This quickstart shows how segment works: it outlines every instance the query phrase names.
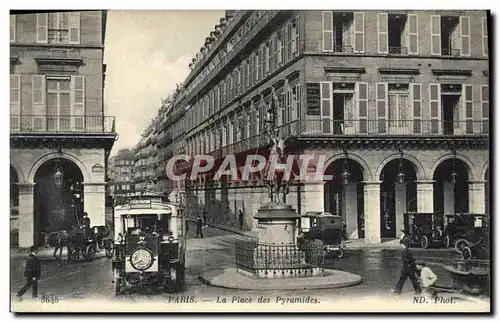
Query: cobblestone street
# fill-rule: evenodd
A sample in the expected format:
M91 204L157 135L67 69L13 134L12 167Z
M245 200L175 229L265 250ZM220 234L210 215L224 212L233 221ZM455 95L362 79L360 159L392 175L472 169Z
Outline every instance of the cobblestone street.
M399 298L389 292L396 282L399 275L400 263L400 250L348 250L343 259L326 258L326 267L345 271L360 275L363 279L362 283L356 286L331 290L277 291L248 291L219 288L202 284L197 277L204 271L221 269L234 266L234 241L243 237L210 227L204 229L205 238L194 238L190 230L188 240L186 290L178 296L194 296L197 302L217 303L217 296L232 299L236 297L254 297L265 296L275 299L280 296L285 297L309 296L327 300L347 299L353 297L386 297ZM146 299L167 304L175 300L176 295L164 294L149 295L134 293L115 297L112 282L111 262L102 255L91 263L86 262L58 265L54 260L44 260L43 265L43 274L39 286L40 296L57 297L60 303L70 299L103 300L117 299L121 301L141 302ZM438 285L449 285L451 281L446 271L440 266L455 256L453 250L423 250L413 249L414 256L419 259L425 259L438 276ZM11 295L24 283L22 276L23 258L18 256L11 260ZM413 293L411 283L407 280L401 296L411 298ZM28 292L24 301L30 301Z

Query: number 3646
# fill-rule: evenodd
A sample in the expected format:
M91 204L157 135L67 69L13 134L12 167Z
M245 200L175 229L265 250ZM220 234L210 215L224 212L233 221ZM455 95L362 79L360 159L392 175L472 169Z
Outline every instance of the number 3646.
M57 296L42 296L41 303L46 303L55 304L59 302L59 300Z

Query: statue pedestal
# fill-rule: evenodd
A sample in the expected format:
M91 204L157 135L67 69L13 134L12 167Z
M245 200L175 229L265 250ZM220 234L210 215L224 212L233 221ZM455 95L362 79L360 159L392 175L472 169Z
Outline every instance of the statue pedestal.
M254 218L258 220L258 241L253 241L237 250L238 254L240 250L243 264L237 269L241 274L248 275L258 278L293 278L315 276L322 275L322 267L312 264L307 260L312 256L316 256L323 255L322 247L318 252L314 253L315 250L305 249L300 249L296 243L296 235L297 221L300 217L291 206L281 203L270 202L260 208Z

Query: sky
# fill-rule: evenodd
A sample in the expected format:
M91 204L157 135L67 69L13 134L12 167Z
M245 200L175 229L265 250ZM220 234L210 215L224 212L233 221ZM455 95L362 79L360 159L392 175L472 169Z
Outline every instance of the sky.
M189 11L158 10L154 11L116 11L110 10L108 14L104 62L107 66L104 99L106 115L115 116L116 128L119 138L115 143L112 152L113 156L121 148L134 148L138 142L143 131L156 115L161 103L161 99L165 97L174 90L177 83L183 82L189 71L188 64L204 43L205 39L224 15L224 11L207 10Z

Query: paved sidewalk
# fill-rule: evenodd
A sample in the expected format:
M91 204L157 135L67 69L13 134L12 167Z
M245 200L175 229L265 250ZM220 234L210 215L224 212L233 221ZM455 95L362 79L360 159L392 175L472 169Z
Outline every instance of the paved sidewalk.
M249 276L238 273L236 268L225 268L222 273L218 270L205 272L200 275L200 279L205 283L209 285L226 288L248 290L295 290L318 289L329 289L346 287L356 285L362 283L362 278L358 275L342 271L326 269L324 271L324 276L296 278L287 278L265 279L253 278Z

